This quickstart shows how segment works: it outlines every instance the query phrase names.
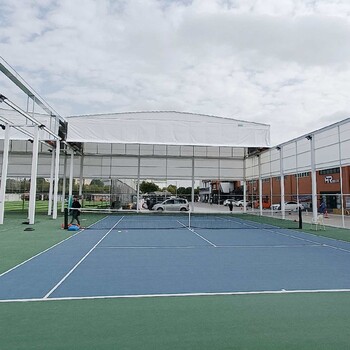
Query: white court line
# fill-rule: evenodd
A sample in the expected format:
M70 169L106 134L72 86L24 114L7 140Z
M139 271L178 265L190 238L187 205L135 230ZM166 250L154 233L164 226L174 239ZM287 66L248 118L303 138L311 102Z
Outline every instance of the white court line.
M202 239L211 245L211 246L216 247L217 247L216 245L196 232L192 229L183 224L182 222L178 221L177 222L179 223L184 227L188 229L191 232L195 234Z
M304 241L310 243L312 243L312 245L305 245L305 247L310 246L317 246L325 247L350 253L350 249L341 248L331 245L318 242L308 239L300 237L295 236L291 234L288 234L281 232L276 231L279 229L283 229L284 228L279 228L269 224L269 226L272 226L272 228L276 228L276 230L264 228L260 229L266 231L276 234L291 238L298 240ZM241 223L249 227L258 228L259 230L259 226L256 226L245 223ZM221 218L223 220L227 220L237 223L239 222L229 219ZM325 236L321 236L321 238L328 239L332 239ZM303 234L308 235L309 233L302 231ZM342 241L341 242L349 243L350 242ZM318 237L320 236L315 236Z
M206 245L198 245L196 246L104 246L96 247L96 249L196 249L211 248ZM293 245L217 245L214 247L219 248L274 248L298 248L307 246L308 247L322 247L322 245L317 244L313 245L309 244L295 244Z
M81 229L76 233L72 235L50 247L26 260L21 263L2 273L0 276L1 277L16 269L21 266L37 257L46 252L50 250L64 242L81 233L86 229ZM101 221L107 217L107 216L92 224L89 226L87 227L89 228L93 225Z
M217 248L292 248L311 247L322 247L322 245L318 244L312 244L314 245L308 244L294 244L292 245L223 245L225 246L218 245Z
M102 242L107 235L118 225L121 220L123 220L124 216L122 218L118 220L116 224L114 224L112 228L108 230L106 234L86 253L82 259L80 259L78 263L59 281L43 298L45 299L47 298L61 285L73 272L87 257L97 246L101 242Z
M73 235L68 237L43 251L35 255L19 264L6 271L1 274L0 273L0 277L1 277L14 270L21 266L37 257L46 252L52 249L62 243L70 239L78 234L82 232L83 231L79 231Z
M277 232L272 230L266 229L262 229L271 232L275 234L283 235L284 236L293 238L299 240L305 241L313 244L314 245L318 245L322 247L326 247L329 248L346 252L350 253L350 249L341 248L331 245L323 243L318 242L311 240L299 237L297 237L293 235L285 234L281 232ZM321 237L321 238L328 239L328 237L322 236ZM309 234L304 232L303 232L305 234ZM306 247L309 245L305 245ZM347 241L346 243L348 243ZM311 246L310 244L309 246Z
M40 298L26 299L4 299L0 300L0 303L26 302L57 301L82 300L114 299L152 298L167 297L185 297L208 296L224 296L255 295L262 295L299 294L310 293L308 294L325 293L346 293L350 292L350 289L331 289L301 290L289 290L281 289L283 290L261 291L216 292L181 293L153 294L122 295L93 296L71 297Z
M206 245L202 245L198 246L104 246L96 247L96 249L185 249L208 248L208 246Z
M342 248L337 247L330 245L326 244L322 244L323 247L327 247L333 249L343 251L349 253L350 253L350 250Z
M275 234L281 235L287 237L307 242L318 245L322 246L322 243L321 243L311 240L305 238L297 237L293 235L280 232L275 231L270 229L267 229L263 228L262 230L274 233Z

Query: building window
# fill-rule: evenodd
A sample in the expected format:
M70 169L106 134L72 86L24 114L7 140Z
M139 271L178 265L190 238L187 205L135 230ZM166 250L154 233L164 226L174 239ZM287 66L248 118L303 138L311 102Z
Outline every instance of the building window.
M301 173L295 174L295 177L300 178L305 177L309 177L310 176L310 172L305 172Z
M329 169L321 170L319 172L320 175L326 175L340 173L340 169L338 166L337 168L333 168Z

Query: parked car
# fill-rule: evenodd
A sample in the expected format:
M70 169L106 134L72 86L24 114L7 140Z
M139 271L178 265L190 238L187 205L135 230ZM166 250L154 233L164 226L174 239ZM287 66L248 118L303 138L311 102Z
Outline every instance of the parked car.
M228 206L231 201L235 206L235 200L233 199L226 199L223 203L224 206Z
M244 200L239 200L234 203L237 207L243 207L244 205ZM246 207L251 207L251 202L247 201L249 202L246 201Z
M273 210L280 210L281 205L279 204L281 203L275 203L277 204L272 204L270 208Z
M188 211L189 209L189 204L187 200L182 198L172 198L166 200L161 203L155 204L152 208L152 210L161 211Z
M285 202L285 211L297 211L299 207L303 210L305 209L303 205L300 203L298 204L297 202L291 201L287 201L289 202ZM273 204L271 207L271 209L276 210L281 210L281 204L279 203L277 204Z

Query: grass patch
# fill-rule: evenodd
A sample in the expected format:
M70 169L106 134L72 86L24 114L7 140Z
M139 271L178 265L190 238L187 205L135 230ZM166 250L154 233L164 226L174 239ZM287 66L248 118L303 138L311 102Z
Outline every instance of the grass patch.
M5 217L4 224L0 226L0 273L1 273L26 260L44 250L74 234L75 232L62 229L63 217L62 215L55 220L48 216L42 213L36 213L35 224L31 225L23 224L23 222L27 222L27 213L21 211L17 212L13 211L5 213ZM88 225L96 221L96 215L90 215L85 218L83 214L83 225ZM23 231L29 227L35 229L32 231Z
M71 349L144 349L189 349L194 350L217 349L266 349L270 350L337 349L349 349L350 333L347 328L350 321L350 293L319 293L317 294L299 294L191 297L89 300L12 303L0 304L0 325L2 332L0 339L0 348L8 350Z

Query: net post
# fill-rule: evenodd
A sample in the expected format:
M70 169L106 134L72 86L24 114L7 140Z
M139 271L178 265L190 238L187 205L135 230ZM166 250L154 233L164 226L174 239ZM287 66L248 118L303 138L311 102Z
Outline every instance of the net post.
M302 211L301 207L297 208L299 209L299 229L302 229Z
M191 226L191 212L189 209L188 214L188 227L190 230Z
M64 229L68 229L68 208L64 208Z

